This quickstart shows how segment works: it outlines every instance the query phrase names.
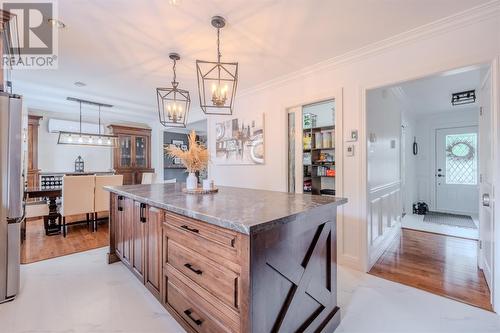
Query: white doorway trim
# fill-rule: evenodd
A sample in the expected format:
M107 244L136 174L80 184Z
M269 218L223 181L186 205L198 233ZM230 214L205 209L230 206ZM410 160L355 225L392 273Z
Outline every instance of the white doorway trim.
M494 139L492 143L493 145L493 163L495 172L493 173L494 185L493 199L495 202L495 198L500 198L500 149L500 133L499 129L500 123L500 95L499 91L500 87L500 70L499 65L500 61L500 57L498 57L491 63L492 83L492 107L493 131L492 136ZM497 218L500 218L500 204L496 204L494 210L494 223L493 228L495 241L493 246L494 250L493 256L494 260L493 274L492 303L494 312L500 312L500 223Z
M344 180L343 176L344 158L344 143L343 92L343 87L328 89L317 94L312 98L304 99L300 96L291 104L283 107L282 112L283 115L282 120L287 125L289 112L295 112L295 141L295 152L296 158L302 160L302 106L331 100L335 100L335 167L336 171L335 188L337 197L344 197ZM338 207L337 214L337 260L339 264L357 269L361 266L360 257L356 258L346 254L347 252L345 248L344 240L351 239L344 234L345 230L344 225L344 206ZM288 188L288 145L283 161L282 174L286 179L286 183ZM288 143L288 125L286 127L284 142ZM298 178L296 177L295 182L295 187L296 193L303 193L297 190ZM296 165L296 176L300 172L300 180L302 177L302 170L297 170L297 163ZM296 116L300 116L299 121Z

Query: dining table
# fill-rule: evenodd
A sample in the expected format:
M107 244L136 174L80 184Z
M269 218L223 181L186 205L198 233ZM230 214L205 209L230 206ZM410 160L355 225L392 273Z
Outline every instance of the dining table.
M57 209L57 204L56 200L62 196L62 187L43 187L39 186L37 187L30 187L26 189L24 193L25 199L34 199L47 198L48 202L49 214L46 216L44 216L44 226L46 235L49 236L60 234L61 232L60 215Z

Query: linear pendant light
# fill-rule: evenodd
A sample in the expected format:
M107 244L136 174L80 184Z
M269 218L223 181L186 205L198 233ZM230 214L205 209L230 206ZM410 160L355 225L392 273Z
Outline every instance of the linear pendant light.
M113 107L113 105L95 102L71 97L67 97L67 100L79 103L79 131L75 132L63 131L59 132L58 144L103 147L116 147L118 139L118 136L101 133L101 107ZM82 132L82 104L98 106L99 110L99 125L98 134Z

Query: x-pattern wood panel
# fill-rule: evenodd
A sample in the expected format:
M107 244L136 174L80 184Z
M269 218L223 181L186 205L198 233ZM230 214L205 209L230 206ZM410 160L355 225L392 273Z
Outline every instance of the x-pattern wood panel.
M302 297L306 295L318 303L318 308L302 326L303 331L311 331L316 329L326 318L330 312L324 310L331 310L335 297L329 289L334 282L334 277L331 271L331 222L327 222L319 226L313 238L305 257L301 262L289 256L283 255L283 251L288 249L282 248L278 251L269 251L266 261L266 264L282 277L289 281L292 285L291 289L282 307L273 329L273 332L291 332L295 330L292 326L292 319L296 308L300 307ZM328 282L323 286L311 286L311 280L313 276L318 274L317 268L325 265L328 272ZM326 259L322 254L326 246L327 248Z

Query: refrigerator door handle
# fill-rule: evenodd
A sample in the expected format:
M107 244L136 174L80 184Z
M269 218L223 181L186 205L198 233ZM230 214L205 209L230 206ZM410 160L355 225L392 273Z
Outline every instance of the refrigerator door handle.
M14 219L22 218L23 213L23 209L22 205L23 201L23 191L24 187L22 159L23 143L22 102L21 98L15 97L9 97L9 133L8 140L7 163L7 168L8 204L7 218Z

